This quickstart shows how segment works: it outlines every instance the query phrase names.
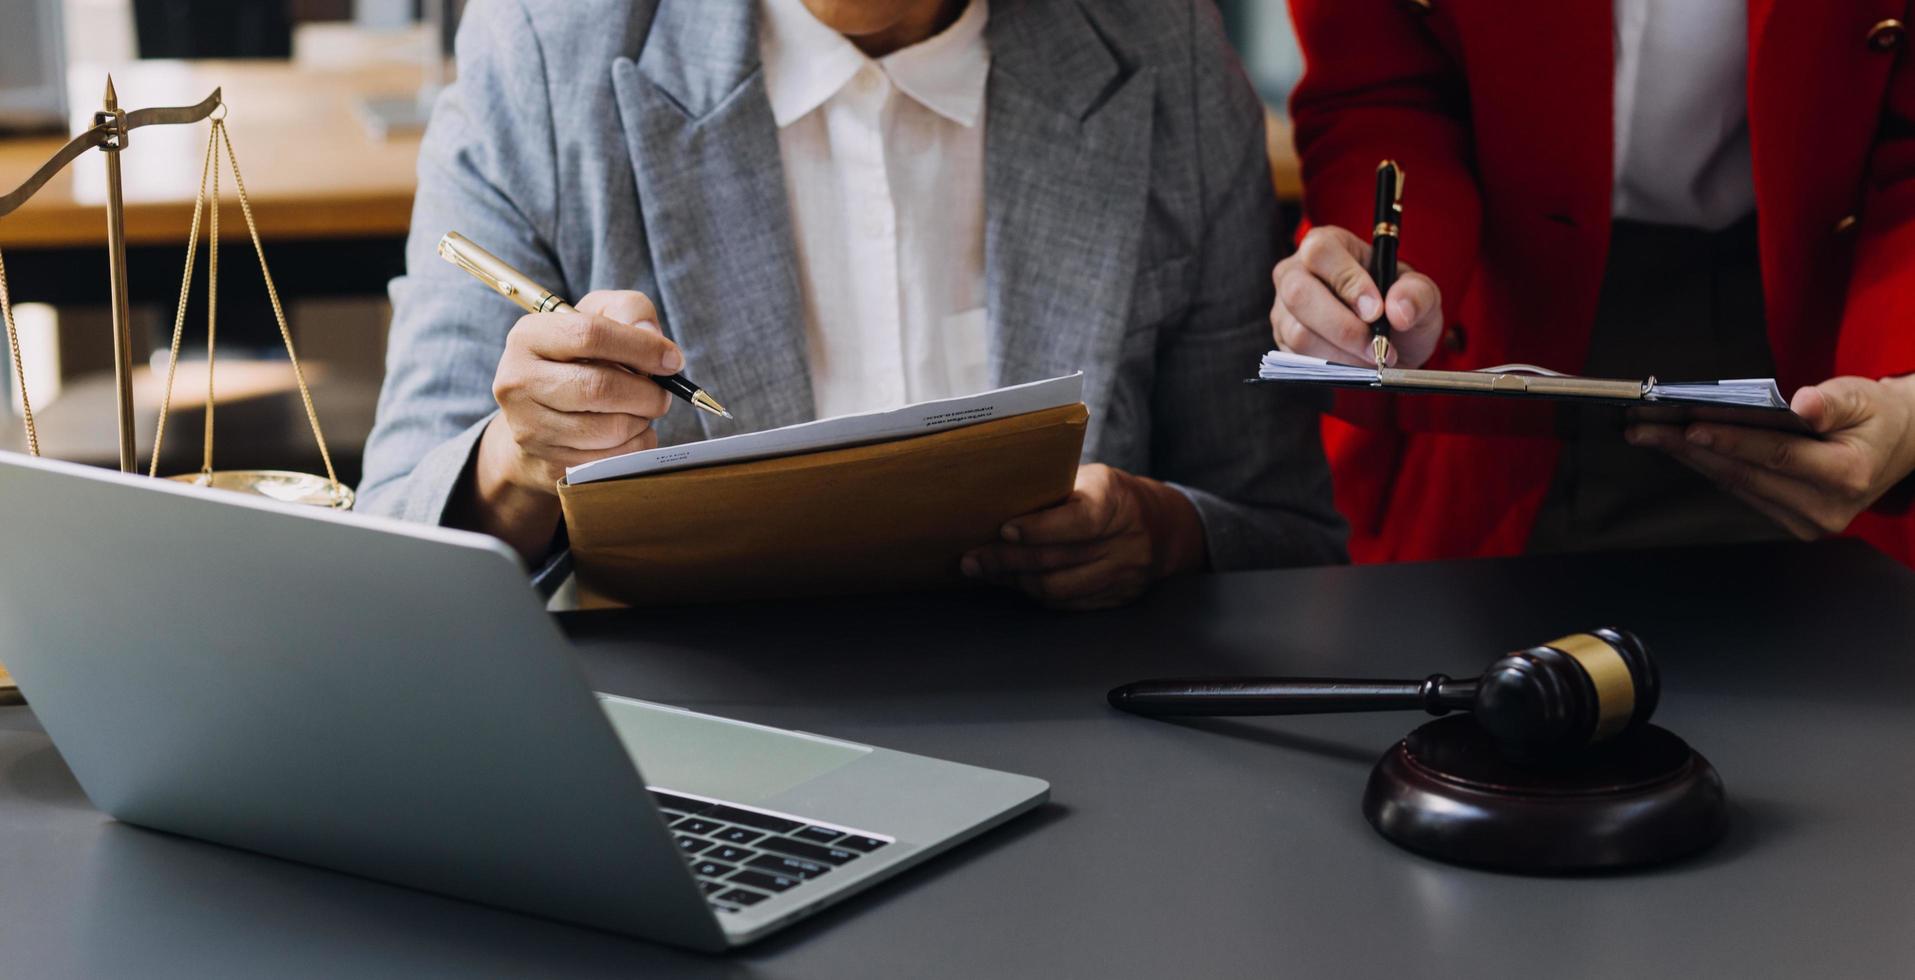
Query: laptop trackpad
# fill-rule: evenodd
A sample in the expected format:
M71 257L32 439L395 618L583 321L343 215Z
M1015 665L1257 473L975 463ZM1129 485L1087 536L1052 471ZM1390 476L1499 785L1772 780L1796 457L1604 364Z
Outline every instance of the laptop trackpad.
M753 805L857 760L872 751L869 747L745 723L629 699L600 695L600 704L649 786Z

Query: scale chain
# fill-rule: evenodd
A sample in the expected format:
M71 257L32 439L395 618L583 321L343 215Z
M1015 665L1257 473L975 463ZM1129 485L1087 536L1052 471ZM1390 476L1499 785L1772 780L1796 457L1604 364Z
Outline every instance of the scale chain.
M342 491L318 418L312 397L295 350L291 334L275 282L269 270L245 185L228 132L221 120L216 120L216 127L227 153L240 203L263 275L274 314L285 345L312 432L323 461L335 500L342 498Z
M210 483L213 474L214 418L216 403L214 382L215 374L216 332L218 298L221 201L221 170L218 153L211 153L211 178L209 261L208 267L209 279L207 319L207 394L205 407L203 441L202 477ZM216 118L212 124L212 139L217 139L224 131L224 120Z
M37 429L26 382L25 368L21 356L18 334L3 257L0 257L0 313L3 317L16 381L19 391L29 451L32 456L37 457L41 455L37 434Z
M210 205L209 268L208 377L205 440L202 476L210 479L212 467L214 388L213 362L217 311L220 165L216 148L222 146L231 168L242 211L259 262L273 312L292 367L302 402L322 459L335 501L344 498L303 370L297 356L281 300L267 262L239 164L223 117L213 118L207 157L202 176L201 202L196 202L194 226L172 341L171 364L161 403L159 429L156 435L152 471L155 476L173 384L173 370L177 365L187 299L196 249L201 205L206 202L206 184L210 174L213 190Z
M184 324L197 253L202 218L207 201L208 176L213 167L216 138L209 134L201 180L195 204L170 349L167 374L160 407L153 451L149 468L149 477L157 478L158 465L170 407L170 400L178 365ZM209 388L211 384L211 365L209 361ZM217 237L216 224L213 236Z

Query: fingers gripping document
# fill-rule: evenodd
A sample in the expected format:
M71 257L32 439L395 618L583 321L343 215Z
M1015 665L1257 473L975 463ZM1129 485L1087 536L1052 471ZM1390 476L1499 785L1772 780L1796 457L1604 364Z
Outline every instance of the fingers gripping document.
M618 456L572 468L559 488L584 606L646 605L960 587L959 561L967 550L996 539L1005 521L1060 503L1071 493L1088 421L1081 373L972 395Z

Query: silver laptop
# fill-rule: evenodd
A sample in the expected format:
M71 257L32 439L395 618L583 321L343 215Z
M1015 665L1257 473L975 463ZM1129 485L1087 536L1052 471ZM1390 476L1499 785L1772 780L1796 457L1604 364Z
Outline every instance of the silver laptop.
M431 891L708 951L745 944L1042 803L1049 790L1040 780L593 693L512 552L490 537L304 508L0 452L0 655L93 804L120 820Z

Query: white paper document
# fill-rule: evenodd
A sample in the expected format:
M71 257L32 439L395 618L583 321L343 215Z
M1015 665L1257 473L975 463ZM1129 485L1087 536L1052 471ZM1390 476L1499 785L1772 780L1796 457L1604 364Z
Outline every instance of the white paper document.
M825 419L774 429L620 455L568 468L566 481L574 486L603 480L836 449L922 435L1082 402L1083 375L1079 373L945 400L920 403L893 410Z
M1376 383L1379 379L1378 371L1373 367L1346 365L1284 351L1272 350L1264 355L1259 366L1259 379L1264 380L1300 380L1357 383Z

